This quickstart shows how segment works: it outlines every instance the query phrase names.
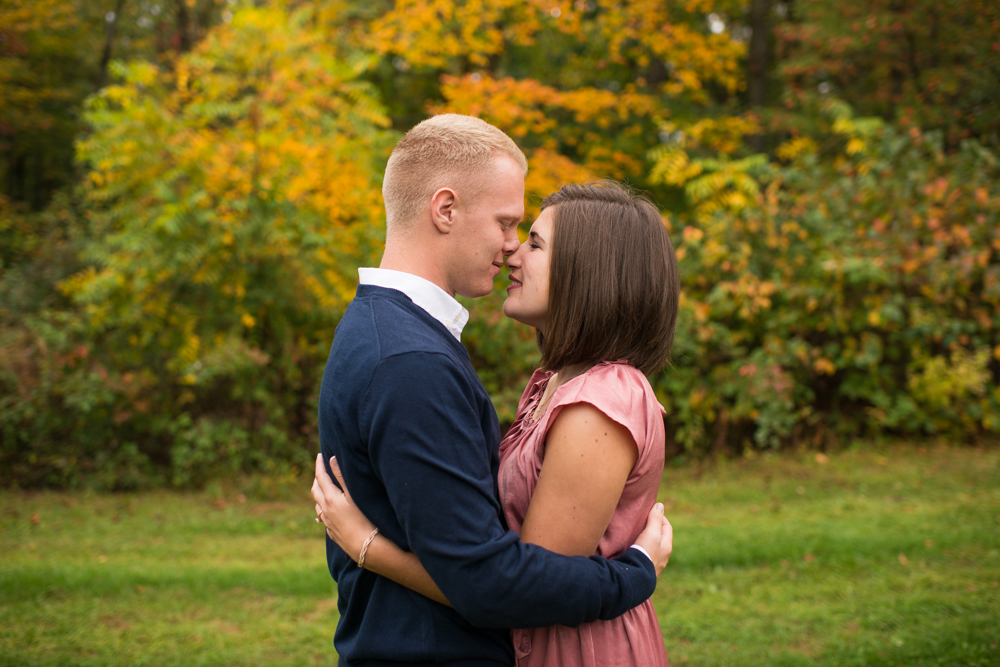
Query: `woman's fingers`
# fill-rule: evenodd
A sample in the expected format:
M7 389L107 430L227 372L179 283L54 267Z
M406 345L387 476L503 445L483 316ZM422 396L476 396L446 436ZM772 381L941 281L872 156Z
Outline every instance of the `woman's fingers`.
M318 479L315 478L311 488L311 494L317 505L317 507L322 507L325 503L325 495L320 484Z
M330 466L340 488L349 502L352 502L351 497L346 484L344 481L340 468L335 456L330 458Z
M322 454L318 454L317 457L315 472L315 480L319 485L325 497L329 499L335 498L340 492L334 484L323 463Z

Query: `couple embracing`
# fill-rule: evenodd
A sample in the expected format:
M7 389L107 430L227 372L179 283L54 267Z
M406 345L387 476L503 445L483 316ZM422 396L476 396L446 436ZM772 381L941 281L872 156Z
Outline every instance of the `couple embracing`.
M380 268L360 269L358 291L337 329L322 384L319 412L321 447L313 490L317 514L326 526L328 567L338 586L340 620L334 637L341 665L568 666L666 666L664 640L650 598L672 549L672 529L656 499L664 461L663 413L645 376L664 366L673 340L678 304L678 274L672 246L656 208L613 183L567 186L547 198L523 245L515 231L524 214L525 156L505 133L479 119L446 113L417 124L396 146L386 168L383 189L387 218L386 246ZM454 298L486 296L505 265L511 274L504 314L536 329L543 362L522 395L513 425L501 442L497 416L460 340L469 313Z

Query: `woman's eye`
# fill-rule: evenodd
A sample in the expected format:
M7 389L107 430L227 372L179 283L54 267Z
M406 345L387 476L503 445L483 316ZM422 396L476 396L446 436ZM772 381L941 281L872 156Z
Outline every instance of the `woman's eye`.
M533 244L529 244L529 247L535 249L537 249L541 247L537 244L531 243Z

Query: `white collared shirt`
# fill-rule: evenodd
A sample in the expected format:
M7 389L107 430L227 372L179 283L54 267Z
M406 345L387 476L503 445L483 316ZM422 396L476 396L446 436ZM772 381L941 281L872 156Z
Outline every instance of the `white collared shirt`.
M363 285L371 285L398 290L406 295L416 304L445 326L452 335L460 342L462 332L469 319L469 313L460 303L441 288L428 280L415 275L399 271L377 268L359 268L359 282Z

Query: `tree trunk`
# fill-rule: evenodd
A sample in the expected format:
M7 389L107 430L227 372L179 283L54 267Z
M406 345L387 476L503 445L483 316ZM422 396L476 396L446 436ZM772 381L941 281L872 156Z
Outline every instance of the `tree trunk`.
M750 108L755 108L764 106L766 102L766 89L768 69L768 52L770 33L770 17L772 0L751 0L750 15L750 25L752 32L748 52L748 99Z
M178 48L180 53L186 53L191 49L192 45L190 26L190 19L186 0L175 0L177 11L176 16L178 36Z
M110 61L113 49L114 42L117 30L117 26L122 19L122 12L125 4L125 0L117 0L114 11L114 21L107 22L106 37L100 61L96 85L96 89L99 90L104 87L106 79L108 65Z
M768 55L770 35L770 15L772 8L772 0L751 0L750 17L751 36L748 52L747 80L748 84L748 104L751 109L756 109L766 105L766 88L768 73ZM758 153L764 150L764 134L756 134L748 136L746 140L751 149Z

